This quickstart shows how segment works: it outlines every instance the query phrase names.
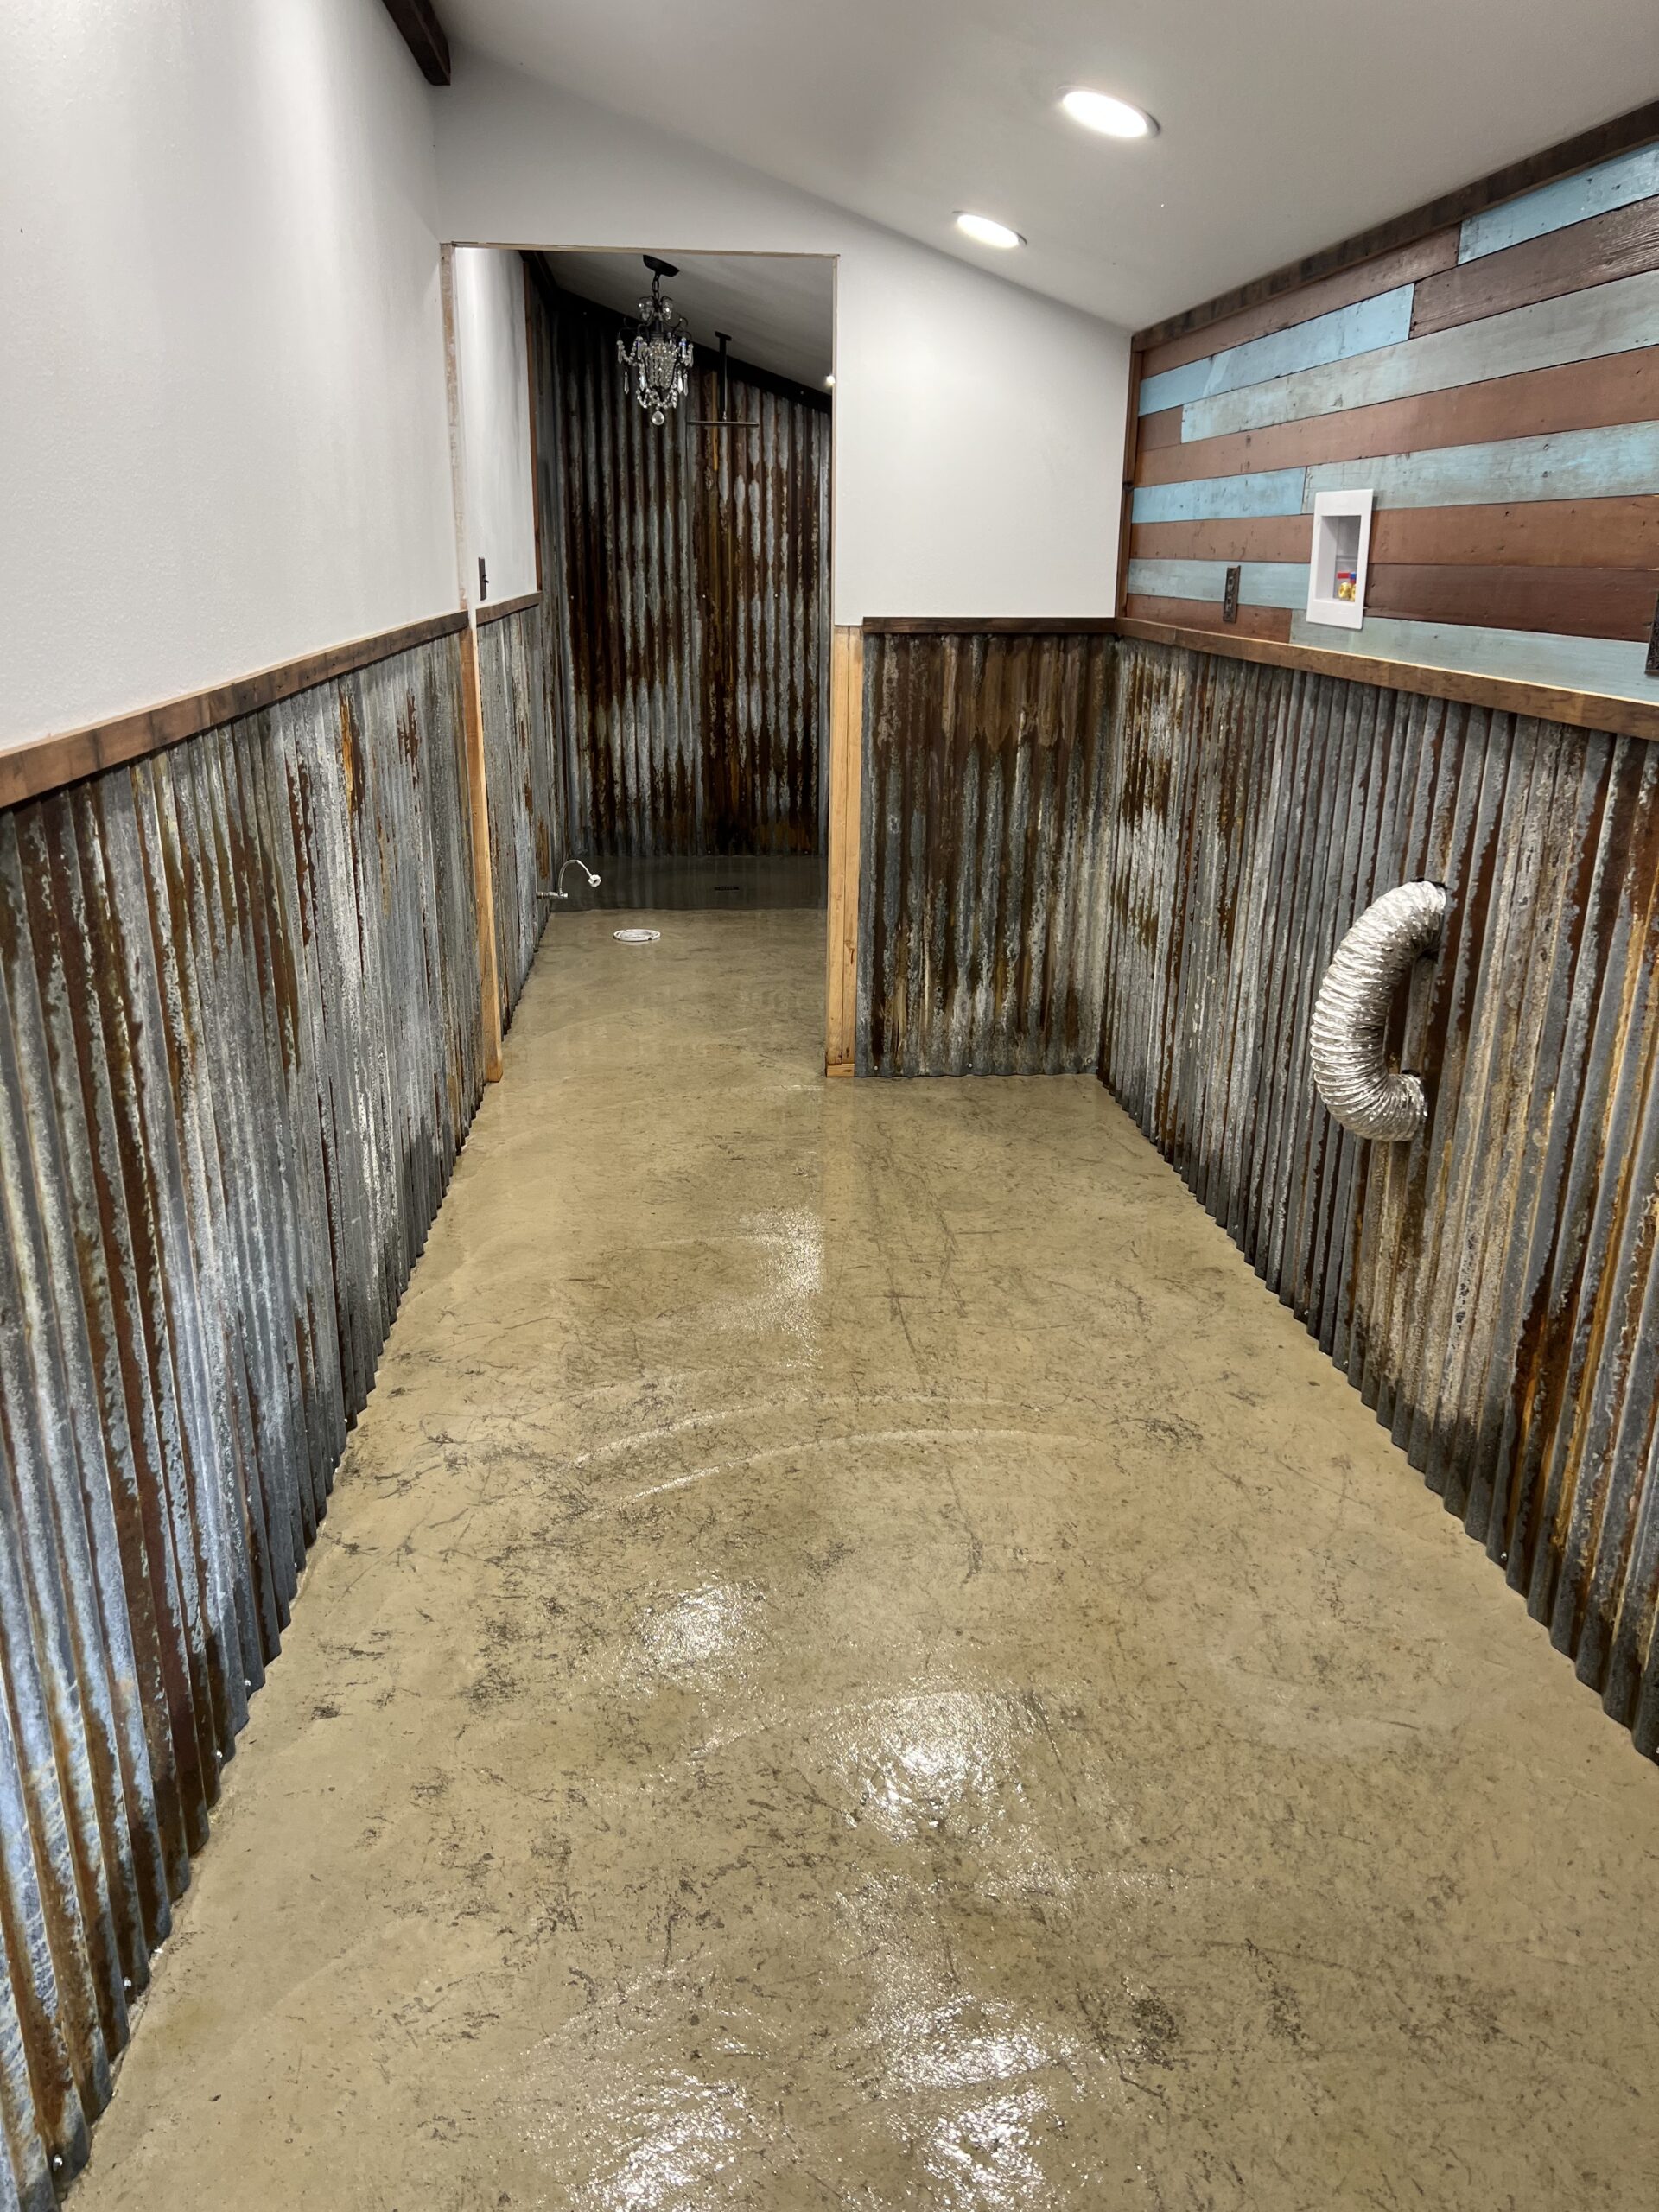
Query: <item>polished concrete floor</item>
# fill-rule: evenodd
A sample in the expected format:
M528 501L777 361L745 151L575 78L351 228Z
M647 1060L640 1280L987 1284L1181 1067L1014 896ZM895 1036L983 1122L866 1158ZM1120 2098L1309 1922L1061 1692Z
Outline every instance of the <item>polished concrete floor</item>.
M615 912L562 915L545 947L346 1461L284 1654L262 1694L76 2202L79 2212L691 2211L709 2208L1183 2212L1636 2212L1659 2198L1659 1783L1317 1351L1099 1089L1087 1079L826 1084L818 1075L822 921L810 912L678 912L644 951L614 944Z

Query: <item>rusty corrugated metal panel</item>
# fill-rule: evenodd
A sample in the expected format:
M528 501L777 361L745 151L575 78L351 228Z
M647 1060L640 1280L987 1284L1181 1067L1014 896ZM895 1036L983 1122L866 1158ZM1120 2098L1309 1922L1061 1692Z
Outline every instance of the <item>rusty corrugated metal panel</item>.
M523 988L550 908L537 895L552 888L552 874L565 854L562 778L556 760L548 637L552 625L544 601L485 624L477 632L502 1023L505 1029Z
M1071 1073L1093 1068L1097 1055L1104 944L1096 876L1112 640L1095 635L866 635L856 1067L860 1074Z
M1659 1750L1659 1479L1654 1465L1659 1395L1659 747L1220 657L1121 643L1107 779L1109 941L1102 1076L1277 1293L1343 1367L1432 1486L1485 1547L1644 1752ZM1306 1022L1319 979L1346 925L1380 891L1414 878L1446 883L1451 901L1440 955L1419 972L1398 1040L1429 1090L1429 1126L1411 1146L1366 1146L1336 1127L1314 1096L1306 1064Z
M625 392L613 345L616 319L575 301L532 317L548 604L559 633L551 639L573 850L601 855L812 853L821 849L829 664L830 418L827 410L732 379L731 413L760 421L756 432L715 435L690 424L719 413L716 372L700 368L683 404L657 429Z
M456 647L450 637L0 817L0 2202L45 2209L80 2164L153 1950L165 1936L248 1703L278 1644L343 1444L480 1094L478 978Z

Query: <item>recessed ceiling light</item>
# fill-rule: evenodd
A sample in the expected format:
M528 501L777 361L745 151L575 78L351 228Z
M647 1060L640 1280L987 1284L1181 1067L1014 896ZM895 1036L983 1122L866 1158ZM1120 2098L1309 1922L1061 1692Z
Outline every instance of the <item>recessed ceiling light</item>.
M833 374L825 375L823 381L825 389L831 390L835 389L836 379Z
M1021 234L991 218L973 212L961 211L955 215L957 227L981 244L1003 250L1013 249L1027 243Z
M1106 93L1084 88L1076 88L1065 93L1059 105L1073 120L1096 132L1126 139L1146 137L1158 134L1159 125L1152 117L1136 106Z

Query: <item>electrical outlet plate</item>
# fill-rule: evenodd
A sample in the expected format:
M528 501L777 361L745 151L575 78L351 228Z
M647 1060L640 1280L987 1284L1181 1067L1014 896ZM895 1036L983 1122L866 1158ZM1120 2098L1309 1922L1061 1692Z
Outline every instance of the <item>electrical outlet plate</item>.
M1368 489L1318 493L1315 499L1306 613L1309 623L1356 629L1363 626L1374 493Z

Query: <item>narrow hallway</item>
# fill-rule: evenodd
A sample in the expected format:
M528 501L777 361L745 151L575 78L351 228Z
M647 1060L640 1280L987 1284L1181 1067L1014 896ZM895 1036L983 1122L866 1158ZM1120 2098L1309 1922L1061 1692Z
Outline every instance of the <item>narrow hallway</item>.
M659 913L652 947L614 944L615 912L563 916L546 932L505 1052L403 1304L308 1571L313 1586L252 1714L75 2203L86 2212L597 2208L1020 2206L1632 2207L1659 2187L1641 2101L1659 2059L1650 1774L1339 1376L1093 1078L849 1084L822 1080L823 917L786 911Z

